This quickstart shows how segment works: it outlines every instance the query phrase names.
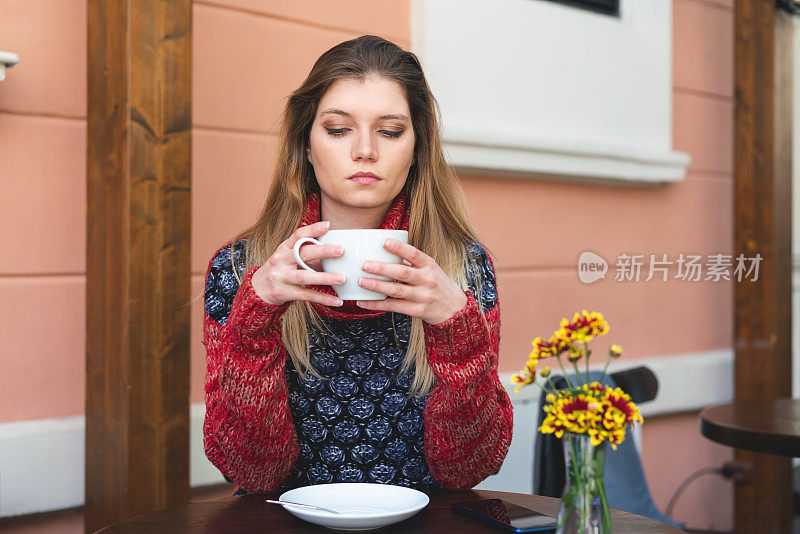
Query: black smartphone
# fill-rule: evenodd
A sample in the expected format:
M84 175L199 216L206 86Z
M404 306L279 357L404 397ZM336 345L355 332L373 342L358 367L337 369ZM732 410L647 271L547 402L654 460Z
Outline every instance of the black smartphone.
M452 503L452 510L482 519L515 533L544 532L555 532L557 526L556 519L548 515L499 499L484 499L480 500Z

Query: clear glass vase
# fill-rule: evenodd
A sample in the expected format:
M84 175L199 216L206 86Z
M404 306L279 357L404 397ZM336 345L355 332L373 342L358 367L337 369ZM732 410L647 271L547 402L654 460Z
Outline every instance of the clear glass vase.
M589 435L583 434L565 433L562 438L564 448L565 466L565 485L557 518L558 524L557 534L611 534L611 525L604 485L604 470L606 451L606 441L593 447Z

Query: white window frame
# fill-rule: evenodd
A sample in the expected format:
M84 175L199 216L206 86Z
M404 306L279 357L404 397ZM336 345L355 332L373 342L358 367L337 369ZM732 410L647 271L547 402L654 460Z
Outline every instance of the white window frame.
M690 155L672 149L672 0L621 0L619 18L553 2L538 0L411 0L411 49L419 56L442 113L442 131L448 160L456 169L522 177L600 181L673 182L684 180Z

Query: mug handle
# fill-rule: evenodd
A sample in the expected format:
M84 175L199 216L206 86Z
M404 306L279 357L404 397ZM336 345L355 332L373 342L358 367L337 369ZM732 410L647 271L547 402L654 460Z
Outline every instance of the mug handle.
M296 262L299 266L305 269L313 272L317 272L306 264L301 258L299 252L300 247L304 244L309 243L313 243L318 245L322 245L322 243L316 239L309 237L302 237L296 242L293 247L293 255Z

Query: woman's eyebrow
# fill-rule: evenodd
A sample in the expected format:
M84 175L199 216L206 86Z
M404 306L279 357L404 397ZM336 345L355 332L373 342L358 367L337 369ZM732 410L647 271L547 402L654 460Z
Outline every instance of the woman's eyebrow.
M405 121L409 121L408 117L403 114L386 114L381 116L377 118L381 120L388 119L396 119ZM330 108L321 112L320 115L329 114L335 114L344 116L348 117L352 117L352 115L342 110Z

